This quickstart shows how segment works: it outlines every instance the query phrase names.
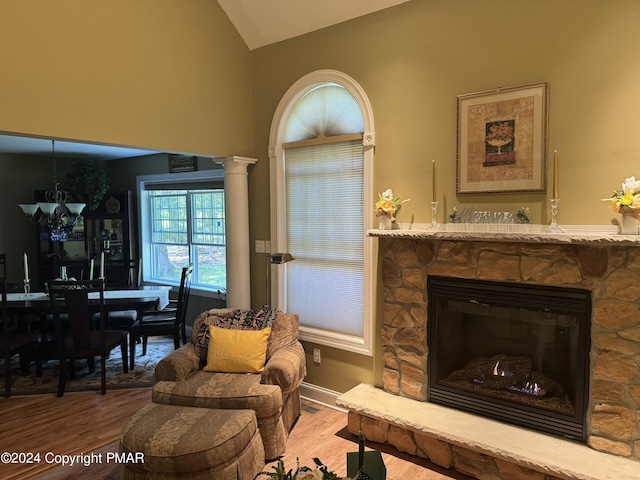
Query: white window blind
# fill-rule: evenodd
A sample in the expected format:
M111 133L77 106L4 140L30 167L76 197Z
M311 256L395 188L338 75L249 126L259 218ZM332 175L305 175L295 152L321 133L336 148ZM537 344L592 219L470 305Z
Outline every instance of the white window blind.
M284 151L286 202L286 235L287 249L296 260L287 264L286 299L286 310L298 313L305 326L362 337L363 333L364 296L364 161L362 139L341 142L288 148Z

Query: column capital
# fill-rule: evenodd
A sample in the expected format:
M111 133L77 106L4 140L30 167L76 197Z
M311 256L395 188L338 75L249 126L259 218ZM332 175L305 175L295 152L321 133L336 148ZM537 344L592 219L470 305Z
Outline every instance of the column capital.
M256 164L257 159L247 157L235 156L230 157L214 158L214 162L220 164L224 166L225 173L246 173L248 165Z

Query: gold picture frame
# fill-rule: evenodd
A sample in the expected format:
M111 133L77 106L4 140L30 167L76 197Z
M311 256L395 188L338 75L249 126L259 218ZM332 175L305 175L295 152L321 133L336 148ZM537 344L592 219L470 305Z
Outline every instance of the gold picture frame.
M457 96L457 155L456 194L546 192L546 170L548 82L535 83Z

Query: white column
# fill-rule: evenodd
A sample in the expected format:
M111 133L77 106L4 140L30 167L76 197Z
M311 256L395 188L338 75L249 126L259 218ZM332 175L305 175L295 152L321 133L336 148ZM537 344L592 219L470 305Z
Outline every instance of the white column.
M234 156L221 159L215 157L214 162L224 165L225 214L226 222L227 298L227 308L249 309L251 305L250 276L250 253L248 183L248 172L247 167L257 162L257 159Z

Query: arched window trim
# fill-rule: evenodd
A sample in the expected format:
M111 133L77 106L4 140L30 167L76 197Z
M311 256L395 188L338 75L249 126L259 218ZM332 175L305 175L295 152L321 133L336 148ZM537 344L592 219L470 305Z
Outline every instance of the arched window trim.
M271 126L269 146L270 174L270 232L272 251L283 251L286 247L285 242L286 236L283 211L285 207L284 199L283 140L287 121L294 106L306 93L320 84L335 83L347 89L356 99L363 117L364 131L363 135L364 159L364 190L365 200L374 198L373 187L375 132L373 114L369 100L361 86L351 77L339 71L325 69L310 73L301 78L290 87L281 100L275 112ZM375 253L373 239L366 236L366 230L373 227L373 213L364 216L364 314L363 337L354 337L331 331L315 329L304 326L300 326L300 339L307 341L367 355L373 355L374 296L375 286ZM277 297L275 302L270 303L275 306L284 305L283 270L287 268L285 263L280 269L272 269L272 288L277 288Z

